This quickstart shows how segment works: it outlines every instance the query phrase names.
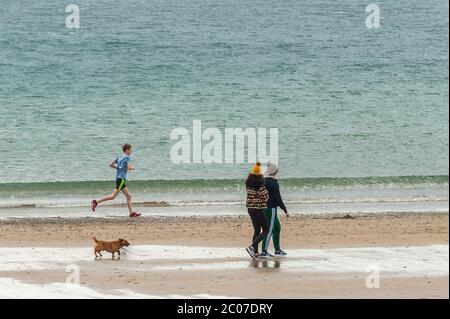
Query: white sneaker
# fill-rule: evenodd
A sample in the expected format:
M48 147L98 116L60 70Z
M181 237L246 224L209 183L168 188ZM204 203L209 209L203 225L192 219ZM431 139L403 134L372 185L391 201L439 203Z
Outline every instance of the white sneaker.
M276 250L274 254L276 255L274 256L283 256L281 257L287 256L287 253L281 250Z
M259 254L258 258L263 259L271 258L274 256L267 252L261 252L261 254Z
M246 249L247 253L249 254L252 259L256 259L258 256L258 252L256 252L254 248L252 247L254 246L248 246Z

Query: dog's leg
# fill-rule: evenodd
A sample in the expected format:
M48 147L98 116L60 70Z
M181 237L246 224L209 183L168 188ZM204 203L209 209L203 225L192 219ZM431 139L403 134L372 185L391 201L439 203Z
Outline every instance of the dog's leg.
M120 253L120 249L118 252L118 259L120 259L121 254Z
M113 252L112 252L112 259L113 261L115 257L115 253Z

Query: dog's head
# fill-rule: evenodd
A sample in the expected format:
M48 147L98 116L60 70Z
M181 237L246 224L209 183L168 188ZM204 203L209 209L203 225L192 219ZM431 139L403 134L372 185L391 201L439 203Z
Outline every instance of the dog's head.
M118 241L121 247L128 246L130 245L128 241L124 239L119 239Z

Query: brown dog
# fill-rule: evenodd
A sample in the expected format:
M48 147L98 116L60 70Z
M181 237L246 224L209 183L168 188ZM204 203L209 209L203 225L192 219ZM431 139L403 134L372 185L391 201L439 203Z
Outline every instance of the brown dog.
M119 239L115 241L104 241L98 240L94 237L93 236L94 243L95 241L94 248L95 259L102 257L101 251L106 251L112 253L112 259L116 258L115 257L115 253L117 252L118 253L118 257L120 260L120 249L125 246L129 246L129 242L128 241L123 239Z

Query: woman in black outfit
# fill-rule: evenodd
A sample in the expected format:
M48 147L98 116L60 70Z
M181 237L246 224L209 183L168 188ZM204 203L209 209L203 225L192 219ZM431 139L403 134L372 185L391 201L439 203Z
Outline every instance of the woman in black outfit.
M263 209L267 207L268 193L264 186L264 179L262 174L261 163L257 162L253 167L251 172L248 176L246 182L246 190L247 194L246 205L253 225L254 231L252 244L248 247L246 249L250 256L254 259L258 257L258 245L267 235L269 231L269 226L264 213L263 214Z

